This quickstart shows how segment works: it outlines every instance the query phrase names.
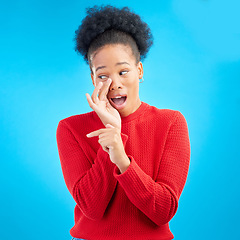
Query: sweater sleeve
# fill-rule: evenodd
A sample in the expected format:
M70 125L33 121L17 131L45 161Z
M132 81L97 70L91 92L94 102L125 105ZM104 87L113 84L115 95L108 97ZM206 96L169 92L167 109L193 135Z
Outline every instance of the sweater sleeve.
M180 112L176 112L177 115L174 122L170 128L166 140L157 178L155 181L140 168L135 160L132 156L129 156L131 163L128 169L121 175L117 168L114 169L114 175L115 177L123 188L130 201L150 219L159 226L169 222L176 212L178 205L178 201L186 181L189 166L190 156L190 147L187 124L184 117Z
M91 154L86 154L91 150L81 148L87 148L87 143L79 144L74 135L65 123L60 121L57 128L57 133L56 135L59 154L61 165L65 182L69 191L73 197L78 206L86 217L93 220L97 220L102 218L116 187L117 181L113 175L114 164L110 161L109 156L100 146L98 150L95 159L89 159ZM127 136L122 134L123 143L125 144L127 140Z

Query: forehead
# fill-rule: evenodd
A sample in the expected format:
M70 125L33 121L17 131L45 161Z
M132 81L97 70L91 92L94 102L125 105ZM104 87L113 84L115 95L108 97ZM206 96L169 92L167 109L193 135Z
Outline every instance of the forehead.
M118 62L127 62L130 64L135 62L135 58L132 52L132 50L130 46L121 44L112 44L110 45L106 45L99 49L94 53L93 52L91 63L92 61L92 67L95 68L101 65L107 66L114 65Z

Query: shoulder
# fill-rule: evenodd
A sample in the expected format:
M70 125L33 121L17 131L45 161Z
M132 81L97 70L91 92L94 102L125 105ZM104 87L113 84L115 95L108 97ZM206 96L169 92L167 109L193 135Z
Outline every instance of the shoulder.
M161 132L161 134L165 133L168 134L170 130L176 135L177 134L182 134L180 135L188 134L188 128L186 120L184 116L181 112L177 110L167 109L160 109L154 106L149 105L148 110L145 115L145 122L146 120L145 124L143 119L142 125L143 124L148 126L148 130L153 129L158 133Z
M94 119L94 112L92 111L90 112L89 112L81 114L73 115L65 118L59 121L59 124L71 125L82 124L86 123L86 121L92 121L90 120Z
M155 120L155 121L163 123L164 122L170 124L172 124L179 119L185 119L183 115L180 111L176 110L168 109L161 109L151 105L147 104L148 106L148 110L146 115L145 113L145 117Z
M66 128L72 132L78 133L79 134L87 132L87 133L91 131L93 129L102 127L102 122L94 111L93 111L85 113L71 116L70 116L59 121L58 125L58 129L61 128Z

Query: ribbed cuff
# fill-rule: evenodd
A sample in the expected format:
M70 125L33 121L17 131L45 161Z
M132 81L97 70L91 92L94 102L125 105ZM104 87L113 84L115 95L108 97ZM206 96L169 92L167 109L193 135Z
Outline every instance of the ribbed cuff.
M126 179L126 181L128 181L127 179L130 177L129 174L131 175L133 171L135 172L134 168L136 164L136 163L133 158L133 157L129 155L128 157L131 163L130 164L126 171L123 173L122 174L117 166L115 166L113 175L114 175L115 178L120 182L125 181L125 177Z

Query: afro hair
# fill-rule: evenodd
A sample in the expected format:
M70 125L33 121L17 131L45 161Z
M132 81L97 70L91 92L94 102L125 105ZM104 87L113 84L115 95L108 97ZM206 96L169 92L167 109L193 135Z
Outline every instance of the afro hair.
M134 48L132 42L137 46L138 53L140 54L140 59L143 60L146 56L149 50L153 43L153 37L150 29L146 23L141 20L140 16L134 13L127 7L121 9L108 5L106 6L95 6L86 10L87 16L83 19L81 24L75 32L75 36L74 40L76 41L75 51L81 54L84 58L87 63L89 63L89 49L90 47L95 50L99 47L106 45L104 44L118 43L122 43L126 45L126 35L129 36L127 42L132 48L134 53ZM102 37L100 42L96 43L97 38L107 32L112 32L108 37ZM111 39L110 35L113 36L115 32L116 36ZM92 43L96 46L92 48ZM135 41L131 41L132 38Z

